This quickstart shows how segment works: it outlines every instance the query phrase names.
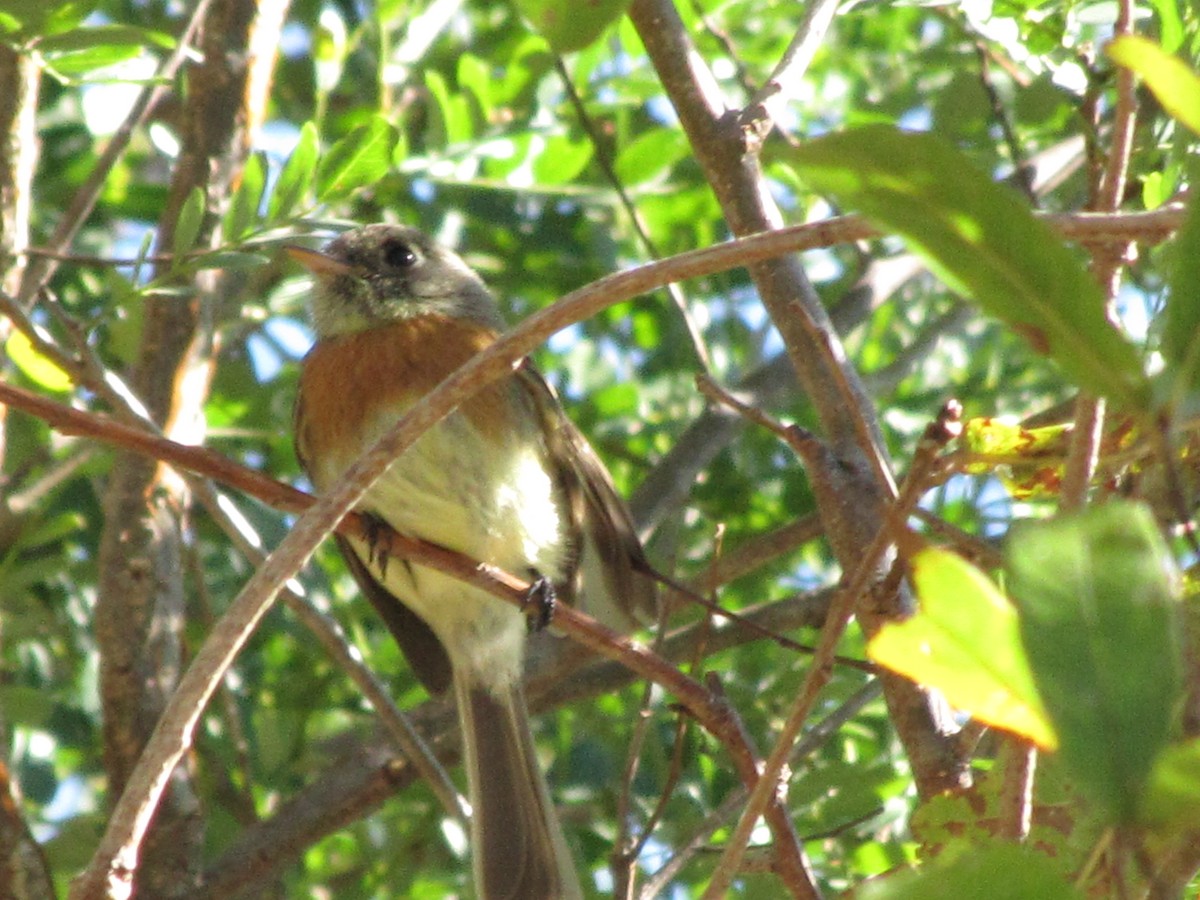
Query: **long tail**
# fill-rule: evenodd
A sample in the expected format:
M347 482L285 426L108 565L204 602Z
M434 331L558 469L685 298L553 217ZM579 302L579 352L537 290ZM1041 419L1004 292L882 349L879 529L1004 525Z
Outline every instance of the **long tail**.
M464 742L464 758L473 813L471 831L476 889L479 900L582 900L582 890L536 757L524 699L519 684L500 697L457 676L453 678Z

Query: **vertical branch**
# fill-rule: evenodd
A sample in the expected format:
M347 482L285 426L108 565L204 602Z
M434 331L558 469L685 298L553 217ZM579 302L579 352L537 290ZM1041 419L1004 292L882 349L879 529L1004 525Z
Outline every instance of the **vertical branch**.
M786 347L788 355L816 410L832 450L807 462L823 470L809 472L812 482L832 486L830 491L816 491L818 512L843 571L855 572L885 518L886 501L896 493L874 408L838 337L823 306L795 257L771 260L748 267L759 294ZM771 198L759 158L767 107L760 102L748 120L736 110L726 110L715 80L703 63L671 0L636 0L628 11L734 235L744 235L780 227L781 214ZM918 787L923 797L966 784L970 778L966 759L951 737L956 729L942 700L903 678L885 676L884 691L893 720L909 757ZM867 591L859 598L858 621L870 635L887 619L903 614L910 603L903 588ZM792 51L772 83L797 79L812 47L804 32L792 42ZM819 35L830 22L825 4L805 25ZM882 557L875 578L881 578L888 561ZM778 84L767 99L787 92Z
M0 42L0 291L14 293L23 275L22 254L28 244L33 176L38 156L36 124L39 72L33 60ZM10 734L0 708L0 896L50 900L55 896L48 863L22 814L19 788L9 770ZM6 462L7 408L0 404L0 467ZM0 529L13 513L11 491L5 491L0 501ZM0 326L0 343L9 335L12 325L6 318ZM0 642L4 640L3 620L0 616Z
M33 176L38 155L36 116L39 81L39 72L32 58L18 53L6 45L0 43L0 290L10 295L15 293L23 277L23 251L28 247ZM5 410L0 406L0 462L5 457ZM11 332L11 323L6 320L0 324L0 342Z
M1125 192L1137 118L1137 103L1133 71L1119 66L1116 71L1116 99L1111 144L1098 185L1094 189L1089 208L1104 213L1117 211L1121 206ZM1074 431L1064 474L1062 493L1063 508L1069 509L1081 507L1086 500L1087 489L1095 469L1103 430L1105 409L1103 399L1084 395L1077 400ZM1093 252L1092 271L1111 306L1119 290L1121 273L1127 261L1130 245L1125 241L1098 245ZM1132 34L1134 19L1133 0L1120 0L1113 38Z
M179 677L183 659L184 584L182 550L182 517L191 500L185 485L165 469L131 456L117 457L104 499L105 523L100 546L100 575L95 624L101 659L101 697L104 708L105 765L112 794L121 793ZM270 81L258 79L254 98L247 93L250 36L257 5L238 0L211 0L197 35L201 61L186 68L187 92L180 125L182 148L171 178L156 240L159 251L171 250L179 214L187 197L197 188L205 193L208 213L199 241L214 240L216 214L235 181L247 155L248 103L256 102ZM209 271L195 279L160 262L156 276L193 290L152 296L145 300L143 333L131 382L148 410L169 436L186 443L200 443L204 433L203 403L207 396L215 352L214 304L219 292L219 276ZM139 893L159 897L175 896L195 885L201 873L203 834L200 809L185 766L170 775L170 786L143 847L135 879ZM276 10L266 28L278 27L281 17Z

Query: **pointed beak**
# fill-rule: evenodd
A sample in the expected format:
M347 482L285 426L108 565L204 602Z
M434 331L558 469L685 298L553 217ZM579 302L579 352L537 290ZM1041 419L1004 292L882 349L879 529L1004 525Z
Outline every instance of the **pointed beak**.
M295 261L303 266L316 276L324 276L328 277L351 274L353 268L348 264L320 251L295 245L287 245L282 249Z

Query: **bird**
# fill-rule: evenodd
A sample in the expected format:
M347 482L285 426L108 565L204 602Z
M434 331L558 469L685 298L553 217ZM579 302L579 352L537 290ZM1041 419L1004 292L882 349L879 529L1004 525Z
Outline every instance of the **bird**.
M366 493L356 508L369 519L519 575L526 575L557 601L576 603L606 624L626 632L653 619L657 606L657 586L631 518L608 472L531 362L524 359L512 373L482 389L415 441ZM481 278L459 256L414 227L373 223L341 234L319 250L290 245L286 252L311 273L310 311L316 340L301 364L294 428L296 455L317 493L328 490L413 404L504 332L498 304ZM403 560L380 559L370 541L338 534L336 541L358 585L396 640L418 679L435 695L452 689L457 706L472 815L470 833L476 895L483 900L554 900L583 897L579 879L536 755L521 683L529 623L524 611L436 570Z

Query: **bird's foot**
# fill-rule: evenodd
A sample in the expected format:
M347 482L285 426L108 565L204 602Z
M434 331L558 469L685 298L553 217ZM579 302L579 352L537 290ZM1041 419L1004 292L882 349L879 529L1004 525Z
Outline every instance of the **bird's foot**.
M530 586L524 599L523 608L527 616L527 626L530 633L534 633L544 630L552 621L558 600L556 590L552 582L547 578L535 572L535 577Z

